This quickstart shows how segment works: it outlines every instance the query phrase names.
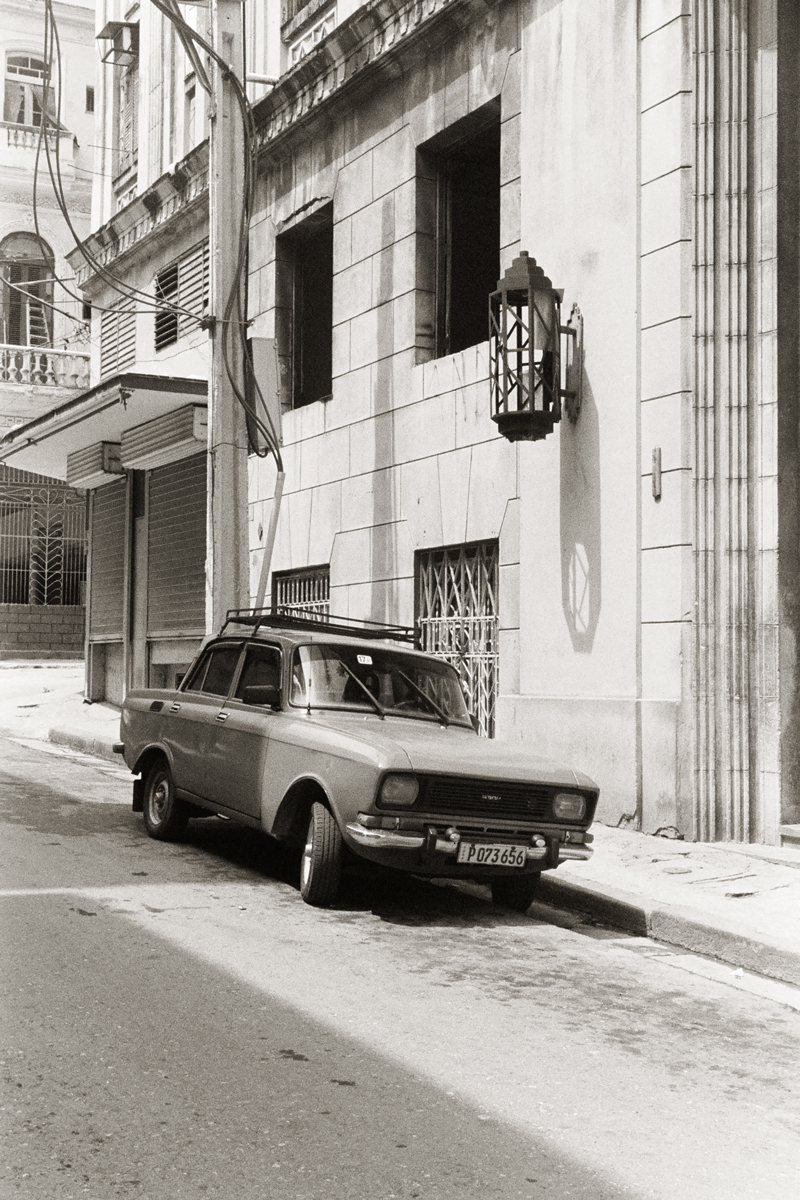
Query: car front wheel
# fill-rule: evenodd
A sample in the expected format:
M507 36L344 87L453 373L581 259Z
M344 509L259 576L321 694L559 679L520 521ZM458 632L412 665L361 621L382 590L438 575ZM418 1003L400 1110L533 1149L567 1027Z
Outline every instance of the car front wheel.
M502 877L494 879L491 884L492 898L494 904L520 912L526 912L535 898L541 875L537 873L520 876Z
M315 801L311 807L307 835L301 862L300 892L305 902L314 906L323 907L332 904L339 891L344 850L341 834L332 813L325 805Z
M144 821L147 832L153 838L166 841L178 839L185 831L188 820L188 806L176 797L173 777L168 763L161 758L151 767L146 779L143 812Z

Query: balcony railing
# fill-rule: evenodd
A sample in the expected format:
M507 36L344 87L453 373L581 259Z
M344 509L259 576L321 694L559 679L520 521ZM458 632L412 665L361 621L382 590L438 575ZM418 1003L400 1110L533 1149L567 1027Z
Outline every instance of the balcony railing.
M69 351L60 351L49 348L37 348L8 345L0 345L0 384L25 385L65 388L73 390L88 387L90 354Z
M36 127L0 122L0 165L11 165L32 164L39 143L40 129ZM54 150L58 146L61 168L69 174L74 168L74 136L70 131L49 129L45 131L50 149ZM41 153L44 157L45 146L42 139ZM46 173L46 163L42 163Z

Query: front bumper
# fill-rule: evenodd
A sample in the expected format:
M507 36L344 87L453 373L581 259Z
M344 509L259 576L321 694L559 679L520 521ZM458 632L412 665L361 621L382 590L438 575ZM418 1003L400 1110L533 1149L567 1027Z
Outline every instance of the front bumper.
M405 851L416 855L424 851L426 855L440 854L450 858L455 858L460 840L427 835L420 833L386 829L366 828L358 822L351 822L346 825L346 832L357 845L369 851ZM526 847L526 859L530 862L542 862L550 857L552 867L562 861L571 860L587 861L592 857L593 848L583 843L557 843L557 862L552 862L551 846L555 840L551 838L549 845Z

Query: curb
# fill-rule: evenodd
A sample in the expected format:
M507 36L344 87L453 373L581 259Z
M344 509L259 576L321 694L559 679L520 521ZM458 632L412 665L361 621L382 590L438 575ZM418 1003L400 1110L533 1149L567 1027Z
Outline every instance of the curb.
M122 757L113 751L113 744L118 739L108 735L80 732L73 729L53 727L47 732L47 740L70 749L114 762L119 765L124 763Z
M650 904L631 894L609 887L601 891L563 879L542 876L537 899L567 910L587 913L604 923L630 932L720 960L732 966L800 987L800 948L789 941L754 936L720 919L713 923L699 920L695 911L678 906Z

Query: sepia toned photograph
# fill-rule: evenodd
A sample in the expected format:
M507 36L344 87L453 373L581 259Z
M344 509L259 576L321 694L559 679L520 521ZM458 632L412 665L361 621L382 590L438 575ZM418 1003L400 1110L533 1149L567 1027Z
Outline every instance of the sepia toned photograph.
M0 1200L797 1200L800 1180L800 4L783 0L0 0L0 1066Z

